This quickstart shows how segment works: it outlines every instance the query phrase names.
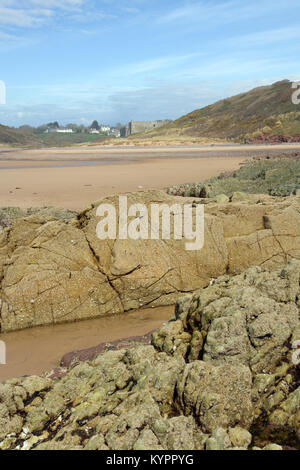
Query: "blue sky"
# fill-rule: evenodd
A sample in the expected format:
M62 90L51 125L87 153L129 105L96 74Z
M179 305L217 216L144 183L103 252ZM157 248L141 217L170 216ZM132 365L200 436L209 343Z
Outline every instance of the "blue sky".
M94 119L111 124L132 120L173 119L222 98L285 78L300 80L300 4L299 0L130 0L0 0L0 79L7 84L7 104L0 106L0 123L17 126L24 124L36 125L55 120L65 124L69 122L88 124Z

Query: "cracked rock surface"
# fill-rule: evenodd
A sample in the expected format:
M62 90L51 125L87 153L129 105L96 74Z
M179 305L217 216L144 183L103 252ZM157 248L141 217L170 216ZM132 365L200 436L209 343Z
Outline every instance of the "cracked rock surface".
M160 191L148 191L128 194L128 204L143 203L150 209L150 203L174 205L205 203L205 247L199 251L186 251L185 240L136 240L99 240L96 235L96 226L100 219L95 215L99 203L109 203L116 207L118 216L118 196L109 197L97 202L71 220L58 219L56 214L35 214L17 219L0 233L0 332L6 332L40 325L67 322L116 314L147 306L173 305L184 293L190 293L208 285L212 279L225 274L236 274L253 265L271 268L282 266L291 258L300 258L300 197L275 198L266 196L258 196L250 200L219 204L209 200L175 197Z
M208 287L181 299L176 305L174 317L152 336L152 345L137 345L128 349L110 350L89 361L74 365L62 379L50 379L50 373L43 376L12 379L0 384L0 449L29 449L144 450L191 450L256 449L275 450L300 448L300 368L292 360L291 343L300 339L300 260L292 260L283 268L272 270L261 267L253 267L234 277L222 276Z
M36 215L48 217L53 217L57 219L70 220L78 215L74 212L66 209L44 206L46 207L40 207L30 208L26 210L16 207L0 207L0 231L5 228L11 226L16 219L28 217L32 215Z

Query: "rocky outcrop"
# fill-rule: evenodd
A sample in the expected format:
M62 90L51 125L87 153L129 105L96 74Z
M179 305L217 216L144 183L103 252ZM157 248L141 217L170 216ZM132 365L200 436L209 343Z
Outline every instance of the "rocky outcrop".
M298 151L293 154L274 157L268 155L264 158L259 157L245 162L239 170L232 172L221 174L221 175L199 183L186 183L168 188L168 193L173 195L188 196L206 198L214 198L217 200L224 195L231 198L235 192L242 192L250 194L265 194L282 197L288 196L297 192L300 188L300 155Z
M174 317L152 336L152 345L137 345L128 349L111 349L91 360L76 365L60 380L49 379L49 375L9 380L0 385L0 449L35 449L164 450L196 450L257 449L274 450L300 448L300 397L299 368L292 360L292 342L300 338L300 261L292 260L285 268L271 271L261 267L253 267L234 277L222 276L210 286L184 298L176 304Z
M290 135L273 134L261 132L258 132L253 135L245 136L245 142L243 143L252 144L268 144L275 145L273 144L292 143L296 143L300 142L300 134Z
M299 296L300 261L292 261L284 268L271 273L263 268L259 267L250 268L240 275L234 277L222 276L211 285L200 293L196 293L185 298L177 304L175 313L176 321L168 323L153 335L153 342L157 349L173 356L180 356L189 361L195 360L202 351L204 361L215 366L227 364L234 365L243 365L249 367L254 374L267 374L274 370L281 360L283 356L289 352L290 346L289 340L298 332L300 303Z
M143 344L151 345L152 335L155 330L153 330L148 333L144 335L140 336L133 336L112 341L100 343L99 345L85 349L81 350L73 351L68 353L63 356L60 362L60 367L55 370L53 375L59 374L59 376L64 375L68 369L81 362L89 360L93 360L97 356L109 350L124 349L128 349L135 346Z
M0 234L0 317L1 331L5 332L40 325L73 321L125 312L147 306L173 305L182 295L209 285L211 279L226 274L238 274L248 267L256 265L271 268L282 266L291 258L300 258L300 197L278 198L263 196L241 197L238 193L233 203L217 203L213 201L174 197L158 191L128 194L128 204L142 203L149 207L151 203L182 204L192 204L205 203L205 247L199 251L185 251L185 240L99 240L96 235L96 226L99 220L95 213L100 202L110 203L118 207L118 196L110 197L96 203L70 221L60 220L53 216L34 215L16 220Z
M37 215L47 217L51 217L57 219L69 220L76 217L77 213L65 209L53 207L49 207L45 206L45 207L30 208L25 210L17 207L0 207L0 231L4 228L11 226L14 221L19 218L23 218L28 217L32 215Z

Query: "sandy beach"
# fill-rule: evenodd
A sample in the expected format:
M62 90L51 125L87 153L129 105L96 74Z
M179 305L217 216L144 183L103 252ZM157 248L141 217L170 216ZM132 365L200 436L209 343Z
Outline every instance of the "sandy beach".
M201 181L227 171L238 169L240 164L247 158L258 155L282 153L283 150L291 152L300 147L287 145L285 146L246 146L194 147L136 148L112 147L108 148L84 146L60 149L29 150L2 148L0 152L0 206L18 206L24 208L49 205L67 208L73 210L79 210L107 195L150 189L163 189L172 185L186 182Z

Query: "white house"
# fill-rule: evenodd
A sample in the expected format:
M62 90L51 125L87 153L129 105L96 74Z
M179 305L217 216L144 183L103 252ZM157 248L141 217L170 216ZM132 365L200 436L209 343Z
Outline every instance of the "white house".
M100 131L103 133L108 133L110 130L110 126L101 125L100 127Z
M65 128L61 129L56 129L56 132L59 133L73 133L73 129Z
M75 132L71 129L67 128L49 128L47 129L46 129L45 133L62 133L66 134L66 133L70 134Z

